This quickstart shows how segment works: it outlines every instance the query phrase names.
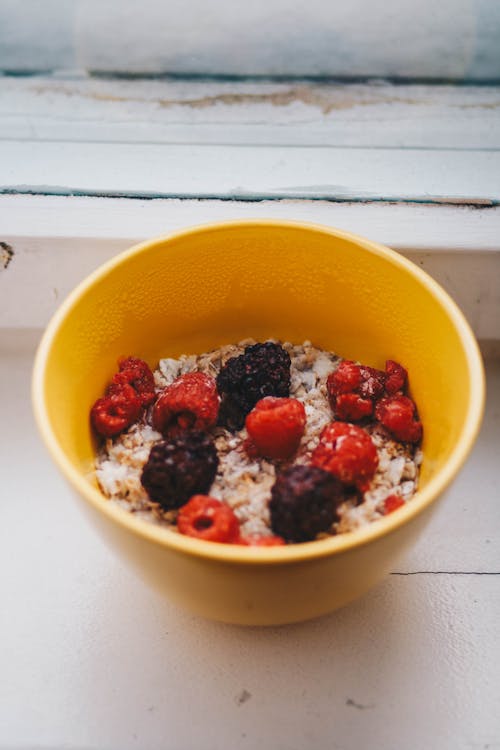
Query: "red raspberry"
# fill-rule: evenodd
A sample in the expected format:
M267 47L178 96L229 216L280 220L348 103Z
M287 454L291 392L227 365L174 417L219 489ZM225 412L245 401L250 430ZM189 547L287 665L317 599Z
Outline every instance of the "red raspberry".
M285 540L280 536L275 535L269 536L265 536L256 534L252 534L244 537L240 537L238 544L248 546L257 546L262 547L277 546L281 546L285 545Z
M219 408L220 398L217 392L215 379L210 376L200 372L193 372L182 375L166 388L159 397L154 407L152 416L154 428L164 434L174 434L179 431L188 429L207 430L216 423Z
M391 434L395 439L404 442L418 443L422 437L422 424L415 417L416 408L414 402L409 398L405 396L397 394L383 398L376 404L375 411L376 418Z
M334 372L329 375L327 379L327 389L329 397L336 396L343 393L348 393L355 392L361 381L361 377L360 366L349 360L343 360Z
M142 409L141 401L135 390L129 385L125 384L120 387L119 391L106 396L96 401L91 410L91 421L96 431L101 435L105 437L112 437L122 432L138 419Z
M155 389L155 385L153 373L145 361L134 357L129 357L119 359L119 372L114 375L110 384L107 390L107 395L111 395L118 392L123 385L129 385L134 388L143 406L147 406L153 402L156 396Z
M238 519L231 508L226 504L214 498L203 495L194 495L179 511L177 521L179 533L207 541L226 543L235 543L239 540L240 532Z
M383 395L386 378L386 373L380 370L368 366L360 365L361 381L358 389L358 393L365 398L376 399Z
M335 415L338 420L349 422L355 422L360 421L372 414L373 410L373 403L370 399L366 399L355 393L344 393L337 396L335 402Z
M408 378L407 370L398 363L387 359L385 368L386 372L385 390L388 395L393 395L399 391L404 391Z
M274 459L288 459L296 452L305 429L306 419L305 409L302 403L295 399L268 396L260 400L246 417L245 424L252 443L251 453L255 449L259 455Z
M383 511L384 515L390 514L399 508L405 505L405 501L398 495L392 494L385 498L383 507Z
M313 465L330 472L346 485L354 485L363 492L375 473L378 463L378 455L375 447L369 435L362 429L354 425L341 422L333 422L326 426L320 434L320 441L312 455L311 461Z
M348 421L360 421L370 416L373 411L373 401L384 393L384 386L386 377L385 373L374 368L356 364L351 361L343 360L336 370L327 377L327 391L331 407L337 419Z

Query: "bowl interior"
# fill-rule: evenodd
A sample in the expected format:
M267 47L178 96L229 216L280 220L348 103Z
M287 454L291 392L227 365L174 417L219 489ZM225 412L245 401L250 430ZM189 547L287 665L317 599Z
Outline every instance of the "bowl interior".
M46 334L39 359L44 418L59 447L76 472L88 474L96 447L89 426L89 411L93 402L102 394L120 355L142 356L154 367L160 357L196 353L250 336L260 340L274 337L299 343L307 339L320 346L375 367L384 367L385 359L396 359L409 369L412 396L416 399L424 426L424 462L421 479L422 488L444 468L459 444L465 458L479 424L482 399L482 368L472 335L458 310L438 286L406 260L386 249L348 234L313 226L267 222L245 222L199 228L140 245L108 263L79 286L57 313Z

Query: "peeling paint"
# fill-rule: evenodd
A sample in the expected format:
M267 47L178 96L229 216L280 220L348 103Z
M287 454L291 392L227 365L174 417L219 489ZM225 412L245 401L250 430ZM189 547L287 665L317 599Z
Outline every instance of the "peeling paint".
M8 244L4 242L0 242L0 268L4 270L8 267L12 260L14 256L14 251L12 247Z
M500 107L500 101L495 102L483 103L463 104L453 105L451 106L456 106L460 109L477 109L492 110L496 109Z
M216 193L210 194L174 193L161 193L153 192L80 189L61 186L38 185L34 186L18 185L7 185L0 187L0 195L26 195L50 197L82 197L139 200L184 200L234 202L248 203L271 202L322 202L336 204L363 204L419 206L453 206L473 210L482 210L497 209L500 204L499 200L469 197L463 198L433 196L417 197L392 196L378 197L371 195L351 193L347 194L309 194L305 192L313 187L327 190L329 186L296 186L292 188L280 188L284 190L293 190L293 192L254 193L249 191L227 194Z
M186 105L198 109L210 107L220 103L231 106L239 106L243 104L265 104L282 107L296 103L300 103L317 108L326 115L336 110L343 110L350 109L360 106L369 106L397 102L409 104L417 104L424 103L424 100L397 98L399 97L368 97L364 99L353 97L340 96L336 97L333 92L327 94L318 87L310 86L297 86L284 91L257 94L243 93L218 94L211 96L206 96L195 99L179 101L171 100L157 100L161 107L170 107L176 105Z
M434 197L432 200L433 203L438 204L465 206L473 208L488 208L493 207L498 204L496 201L488 199L472 198L463 198L449 197L443 196L445 197Z
M365 98L345 95L345 87L327 87L315 85L294 86L287 89L272 92L254 93L233 92L202 96L188 99L178 98L151 98L122 96L57 85L51 86L37 86L32 89L36 94L57 93L67 96L76 96L86 99L114 103L125 103L156 104L162 108L187 107L194 109L205 109L221 104L228 106L255 105L269 105L277 107L285 107L298 102L319 109L325 116L336 110L346 110L361 106L371 106L397 103L413 105L422 105L430 103L424 98L415 98L392 95L369 95Z

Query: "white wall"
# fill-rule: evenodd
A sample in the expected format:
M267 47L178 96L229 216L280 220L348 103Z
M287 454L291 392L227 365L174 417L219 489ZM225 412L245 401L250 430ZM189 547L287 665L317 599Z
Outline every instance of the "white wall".
M0 69L19 71L75 67L96 71L147 74L264 75L431 78L482 80L500 79L500 0L350 0L346 3L329 0L163 0L0 0Z

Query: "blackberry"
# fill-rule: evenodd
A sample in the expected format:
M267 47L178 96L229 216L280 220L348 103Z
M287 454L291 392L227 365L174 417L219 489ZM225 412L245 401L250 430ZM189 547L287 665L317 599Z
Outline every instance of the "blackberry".
M259 400L267 396L288 397L290 388L290 356L281 345L270 342L254 344L246 347L242 355L229 359L221 370L217 377L217 388L222 399L219 415L219 424L231 430L239 430L244 426L245 418Z
M289 542L304 542L314 540L319 532L328 531L335 520L337 505L344 500L342 485L338 479L328 472L313 466L296 465L288 468L278 475L271 491L271 499L269 505L271 520L271 527L274 533L284 538Z
M159 503L164 510L169 510L183 506L194 494L207 494L216 476L218 464L217 452L213 441L205 432L195 430L180 433L165 441L160 442L153 446L141 476L141 483L152 501Z

